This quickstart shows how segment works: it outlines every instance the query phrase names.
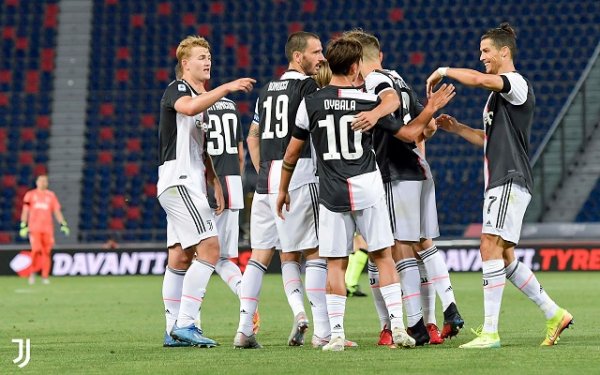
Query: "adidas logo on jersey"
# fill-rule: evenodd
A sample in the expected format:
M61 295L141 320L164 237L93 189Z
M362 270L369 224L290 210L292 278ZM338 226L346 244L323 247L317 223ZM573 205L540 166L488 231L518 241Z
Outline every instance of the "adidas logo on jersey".
M333 328L334 329L342 329L342 326L340 324L336 324Z
M299 289L298 288L294 289L291 293L292 294L297 293L301 293Z
M453 290L452 286L449 286L445 291L445 292L449 292Z
M484 224L487 226L492 226L491 222L489 220Z

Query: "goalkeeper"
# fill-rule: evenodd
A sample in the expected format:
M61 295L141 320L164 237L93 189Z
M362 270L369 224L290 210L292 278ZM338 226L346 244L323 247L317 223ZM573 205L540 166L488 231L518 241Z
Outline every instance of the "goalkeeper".
M52 213L61 225L60 230L68 237L70 230L62 214L60 204L54 192L48 190L48 179L47 175L39 175L36 179L36 189L31 190L26 193L23 199L23 206L19 234L21 238L29 238L31 246L32 272L29 277L29 284L35 284L35 273L41 270L42 283L49 284L49 277L51 265L51 252L54 241L54 230L52 218Z

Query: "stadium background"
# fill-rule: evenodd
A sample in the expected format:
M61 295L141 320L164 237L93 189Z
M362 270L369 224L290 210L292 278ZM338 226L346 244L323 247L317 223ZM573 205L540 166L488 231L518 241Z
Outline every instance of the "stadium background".
M67 239L57 233L58 247L97 249L108 240L115 240L121 248L162 244L165 238L166 217L156 199L157 124L160 98L167 84L174 78L175 48L182 38L193 33L206 37L212 45L213 61L211 87L245 75L257 79L259 87L287 67L283 49L288 33L299 30L318 32L324 44L345 30L359 27L376 34L381 39L385 66L395 69L424 97L424 81L430 72L442 65L479 69L479 38L482 32L506 20L516 27L518 35L517 67L533 82L537 100L536 116L531 141L531 153L546 151L557 133L573 134L573 129L556 126L577 107L577 99L587 88L587 98L575 121L585 125L579 140L563 139L561 150L573 148L581 155L598 135L599 95L590 81L599 77L596 61L600 31L600 3L593 1L458 1L317 1L313 0L187 1L145 0L42 1L0 0L0 245L14 250L27 248L28 243L17 236L23 194L34 185L35 174L49 172L51 189L57 193L73 234ZM461 237L470 224L480 222L483 181L481 150L441 130L428 144L427 156L435 177L442 237L453 239ZM528 221L542 221L568 179L578 181L576 158L562 154L561 184L536 176L538 186L532 205L545 204ZM486 91L461 87L446 111L471 126L479 127ZM600 216L600 169L592 173L593 187L576 204L574 217L563 221L584 223L584 235L594 232ZM238 103L245 131L249 126L258 89L249 94L229 96ZM250 204L255 175L248 161L244 181ZM241 246L247 246L247 209L242 224ZM581 226L574 225L565 237L575 237L582 233ZM555 226L541 233L557 233ZM593 165L600 165L597 159L588 161Z

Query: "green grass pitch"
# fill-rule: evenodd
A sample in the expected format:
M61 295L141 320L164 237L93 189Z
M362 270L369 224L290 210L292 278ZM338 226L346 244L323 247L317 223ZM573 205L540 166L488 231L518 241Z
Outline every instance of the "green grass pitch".
M295 348L285 346L293 320L283 291L280 275L267 275L261 295L260 309L262 324L259 341L265 348L261 350L233 350L232 342L238 322L238 301L221 280L215 276L211 279L202 312L203 328L207 336L217 340L222 345L212 349L184 348L162 348L164 319L161 295L162 277L75 277L53 278L51 284L28 286L26 280L13 277L0 277L0 373L81 374L272 374L374 374L387 373L416 374L577 374L600 373L600 337L597 318L600 313L600 273L537 273L541 283L555 300L575 316L575 326L563 333L559 345L551 348L538 347L544 336L544 317L535 305L508 283L504 295L500 322L501 350L469 351L457 349L459 345L473 338L469 328L475 328L483 321L481 275L477 273L451 274L459 307L467 325L458 337L439 346L429 346L413 349L391 349L374 345L378 338L378 321L371 297L348 299L345 321L347 337L358 342L361 347L340 353L325 353L310 346ZM17 345L10 341L14 338L29 338L31 342L31 362L20 370L11 360L17 356ZM369 290L365 277L361 282L363 289ZM438 322L441 326L442 313L438 305Z

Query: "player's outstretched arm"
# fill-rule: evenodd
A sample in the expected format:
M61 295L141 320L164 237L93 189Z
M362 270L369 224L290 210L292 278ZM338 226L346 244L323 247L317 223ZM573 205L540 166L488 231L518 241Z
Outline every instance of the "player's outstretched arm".
M498 91L502 90L504 83L500 75L483 73L472 69L458 68L440 67L429 76L426 82L426 87L427 97L431 96L436 85L445 77L453 79L467 86L484 88L494 91Z
M432 94L422 112L414 119L407 124L401 127L399 131L395 135L396 138L406 142L417 142L422 137L426 127L429 125L436 112L446 106L455 95L455 87L451 84L443 84L439 89Z
M281 219L285 220L282 210L284 205L286 206L286 211L289 211L290 204L289 187L294 170L297 162L300 157L305 141L292 136L292 137L284 155L279 189L279 193L276 204L276 212Z
M252 90L255 80L251 78L242 78L226 83L212 90L192 98L191 96L184 96L180 98L175 102L174 107L177 112L189 116L194 116L206 110L219 100L230 93L239 91L248 92Z
M260 162L260 143L259 124L255 122L251 123L247 138L248 150L250 154L251 161L257 173L259 172Z
M485 132L480 129L474 129L464 124L458 122L455 118L451 116L446 114L442 114L435 120L438 127L443 129L448 132L456 134L473 144L482 147L484 146L485 136Z
M217 207L214 212L218 215L222 213L225 207L223 193L221 185L213 164L212 159L209 154L205 151L204 157L204 161L206 173L206 179L207 183L213 187Z
M392 89L390 90L385 90L379 94L381 101L376 107L369 111L361 112L355 116L355 118L351 124L352 130L363 132L370 130L374 127L379 119L396 111L401 104L400 99L396 91Z

